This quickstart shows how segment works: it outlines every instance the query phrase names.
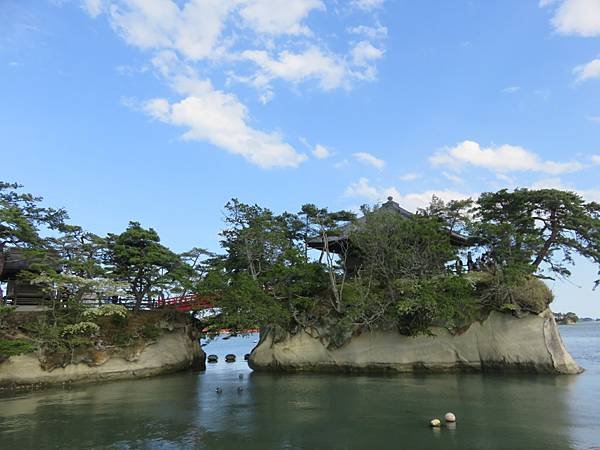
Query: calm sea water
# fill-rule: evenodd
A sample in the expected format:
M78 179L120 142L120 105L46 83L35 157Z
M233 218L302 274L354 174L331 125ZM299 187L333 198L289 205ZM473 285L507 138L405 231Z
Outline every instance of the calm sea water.
M566 345L587 372L578 376L406 375L401 376L283 375L252 373L242 358L255 344L257 336L214 341L204 349L221 357L219 363L210 365L205 373L184 373L144 380L125 381L0 396L0 449L7 449L139 449L209 448L215 449L600 449L600 322L560 327ZM451 410L459 417L455 429L432 430L428 425L429 419L442 416ZM230 364L223 362L226 353L238 354L238 362ZM223 394L216 394L216 387L222 387Z

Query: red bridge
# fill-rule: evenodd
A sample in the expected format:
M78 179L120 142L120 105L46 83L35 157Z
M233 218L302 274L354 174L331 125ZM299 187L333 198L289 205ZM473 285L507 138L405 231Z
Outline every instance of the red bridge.
M172 308L184 312L205 310L213 308L214 306L211 300L207 297L196 294L191 294L187 295L179 296L163 299L158 299L156 302L156 308Z

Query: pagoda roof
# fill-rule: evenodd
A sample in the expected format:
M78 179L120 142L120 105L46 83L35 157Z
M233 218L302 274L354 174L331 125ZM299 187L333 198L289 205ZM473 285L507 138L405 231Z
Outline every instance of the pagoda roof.
M337 246L348 239L351 232L366 222L366 217L362 216L353 222L340 227L340 235L328 236L327 240L333 252ZM386 202L381 205L375 212L381 212L392 211L397 213L406 219L410 219L414 214L405 209L392 199L394 197L389 196ZM324 245L323 239L318 235L307 240L307 245L312 248L318 249L322 249ZM452 242L457 245L465 245L467 241L467 238L459 233L451 231L450 233Z

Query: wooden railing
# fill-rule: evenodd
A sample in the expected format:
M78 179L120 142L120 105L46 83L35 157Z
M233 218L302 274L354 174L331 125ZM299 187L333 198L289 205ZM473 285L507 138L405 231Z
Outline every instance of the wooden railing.
M207 297L196 294L187 294L189 295L178 296L169 298L159 299L156 301L155 308L173 308L183 312L192 311L196 311L214 308L212 301Z

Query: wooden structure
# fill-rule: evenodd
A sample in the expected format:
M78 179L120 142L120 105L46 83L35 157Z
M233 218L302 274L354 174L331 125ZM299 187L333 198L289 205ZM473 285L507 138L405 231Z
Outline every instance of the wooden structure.
M184 312L197 311L211 309L214 307L210 299L207 297L196 294L188 294L190 295L185 295L162 299L157 299L155 308L172 308Z
M367 222L364 216L359 218L354 222L342 227L339 234L334 236L328 236L326 242L319 236L307 239L307 245L313 249L324 250L326 243L330 252L346 256L346 269L351 272L359 267L360 262L360 258L356 251L353 251L350 239L351 232L359 228ZM398 214L402 218L407 219L411 218L414 214L401 207L391 196L376 210L376 214L390 212ZM464 236L453 231L449 231L452 244L458 246L466 246L469 240Z
M9 302L14 305L30 305L41 306L48 297L40 286L33 285L25 281L19 279L18 275L22 271L30 268L31 262L27 257L24 251L18 248L9 248L0 253L0 281L7 283L7 291L4 296L0 301L5 304Z

